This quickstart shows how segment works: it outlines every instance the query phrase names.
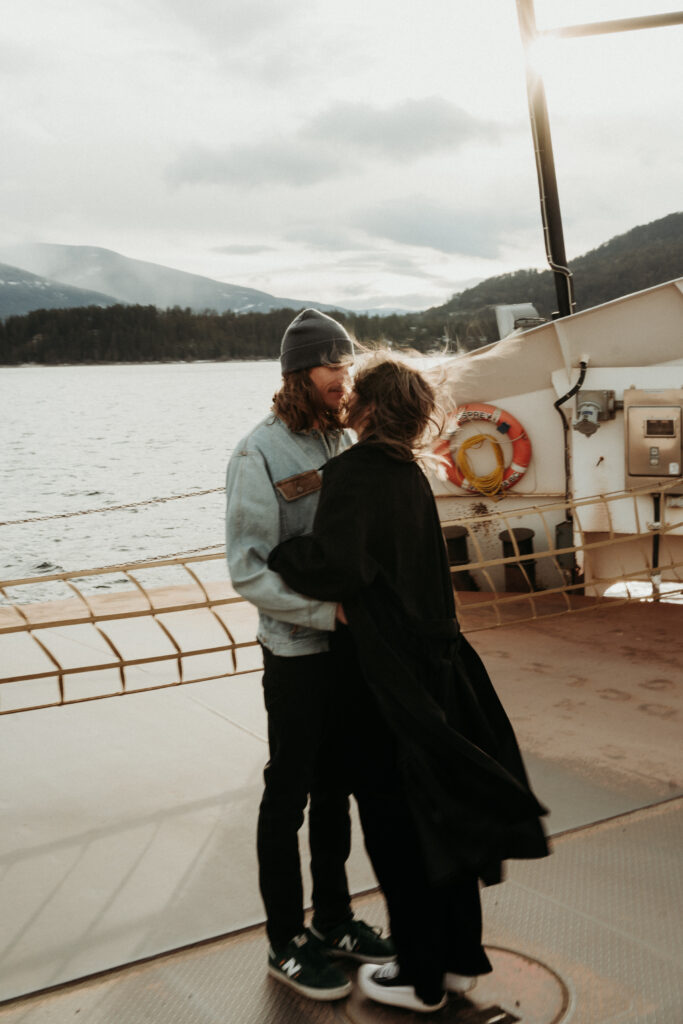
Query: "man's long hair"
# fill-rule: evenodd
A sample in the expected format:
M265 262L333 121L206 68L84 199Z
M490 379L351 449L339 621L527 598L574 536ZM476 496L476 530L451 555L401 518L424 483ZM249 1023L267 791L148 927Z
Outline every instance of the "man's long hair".
M284 373L282 387L273 397L272 411L294 432L303 432L316 427L323 433L337 432L345 428L345 400L339 410L331 409L324 404L310 378L308 368Z

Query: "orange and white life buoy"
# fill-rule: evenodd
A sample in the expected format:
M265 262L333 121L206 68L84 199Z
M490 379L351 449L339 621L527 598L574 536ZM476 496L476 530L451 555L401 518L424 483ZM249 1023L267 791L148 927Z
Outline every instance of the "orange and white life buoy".
M512 459L505 468L500 441L492 434L483 434L469 440L469 444L485 440L490 442L496 449L500 470L499 474L492 474L493 482L488 479L486 486L472 473L466 455L466 445L454 444L451 438L441 441L433 451L444 458L446 465L446 472L450 481L465 491L493 496L516 485L522 478L530 463L532 450L529 438L519 421L505 410L483 403L469 403L455 410L453 430L468 422L480 420L487 421L512 445Z

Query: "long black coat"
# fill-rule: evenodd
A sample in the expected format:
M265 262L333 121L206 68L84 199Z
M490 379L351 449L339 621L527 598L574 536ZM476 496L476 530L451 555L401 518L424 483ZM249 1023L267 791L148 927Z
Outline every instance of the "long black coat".
M503 859L545 856L547 848L539 817L546 813L529 788L515 735L480 659L458 629L449 570L435 502L427 478L416 463L394 459L383 445L362 442L327 463L312 535L291 539L273 550L268 564L295 590L318 599L343 603L363 674L396 741L406 793L421 840L428 871L435 882L473 870L488 883L498 880Z

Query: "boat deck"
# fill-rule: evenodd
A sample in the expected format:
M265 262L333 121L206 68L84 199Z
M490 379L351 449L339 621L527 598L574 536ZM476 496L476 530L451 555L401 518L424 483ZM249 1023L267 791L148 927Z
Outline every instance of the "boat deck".
M162 1021L166 1024L284 1024L307 1021L333 1024L408 1021L412 1015L369 1003L356 994L334 1005L307 1001L265 975L265 936L257 890L253 834L267 744L257 673L135 696L9 716L0 722L5 827L0 842L3 873L0 883L0 1024L61 1024L78 1018L92 1024ZM471 633L516 727L536 792L549 807L554 855L542 861L510 864L506 883L484 890L485 938L495 969L466 999L452 999L436 1019L461 1024L561 1024L678 1024L683 1018L683 790L681 745L683 637L681 606L644 604L612 607ZM370 922L386 923L357 825L350 869L356 909Z

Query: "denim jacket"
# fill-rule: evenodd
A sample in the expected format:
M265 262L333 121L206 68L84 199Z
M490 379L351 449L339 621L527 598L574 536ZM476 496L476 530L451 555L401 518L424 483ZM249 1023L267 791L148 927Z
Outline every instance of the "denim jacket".
M282 656L308 655L325 651L329 648L328 632L335 629L336 604L303 597L287 586L279 575L266 567L271 549L282 541L311 532L318 503L323 464L352 444L348 432L322 433L316 430L294 433L275 414L270 414L238 443L228 465L226 485L226 551L231 580L236 591L257 607L259 614L258 640L273 653Z

